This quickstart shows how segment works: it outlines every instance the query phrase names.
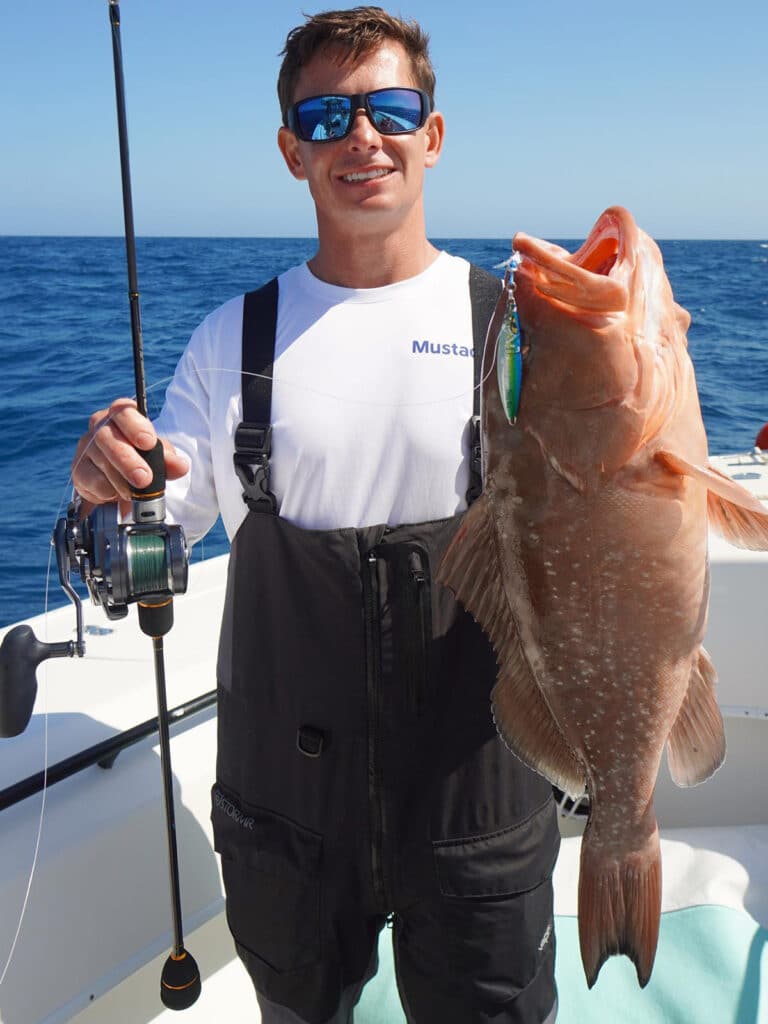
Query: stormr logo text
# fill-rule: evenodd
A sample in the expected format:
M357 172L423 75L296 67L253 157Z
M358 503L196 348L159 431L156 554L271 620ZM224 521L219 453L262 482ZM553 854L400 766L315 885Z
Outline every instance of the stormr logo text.
M213 795L215 806L234 821L235 823L244 828L250 830L254 830L254 817L244 815L240 809L218 789L214 789Z

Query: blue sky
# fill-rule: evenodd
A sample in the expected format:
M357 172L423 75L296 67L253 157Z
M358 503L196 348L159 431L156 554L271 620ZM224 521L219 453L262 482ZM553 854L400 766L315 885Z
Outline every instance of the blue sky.
M389 10L418 19L428 31L438 78L437 101L447 120L447 144L439 165L427 175L427 222L430 236L509 237L518 229L548 237L583 237L602 208L617 202L629 207L642 227L658 238L768 238L768 4L755 0L633 3L551 0L457 4L434 0L405 0ZM288 176L274 143L279 114L274 87L286 31L303 20L302 12L355 4L300 4L274 0L122 0L121 11L136 227L139 235L315 235L314 213L305 186ZM0 234L122 234L122 219L107 0L79 0L42 4L5 1L0 6Z

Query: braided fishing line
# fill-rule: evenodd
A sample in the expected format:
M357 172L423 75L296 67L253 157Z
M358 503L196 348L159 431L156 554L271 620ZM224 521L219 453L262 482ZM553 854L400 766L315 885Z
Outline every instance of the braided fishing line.
M129 557L129 571L131 583L131 592L137 595L151 594L168 587L168 575L166 563L166 546L163 538L155 535L136 535L131 537L128 551Z

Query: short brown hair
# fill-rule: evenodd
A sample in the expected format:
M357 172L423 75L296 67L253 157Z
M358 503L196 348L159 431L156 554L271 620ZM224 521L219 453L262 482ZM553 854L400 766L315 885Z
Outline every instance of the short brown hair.
M341 61L354 60L389 42L396 42L402 45L410 59L416 84L428 94L434 106L435 75L428 52L429 38L415 20L407 21L394 17L381 8L374 6L361 6L352 9L323 12L307 18L306 23L291 30L281 53L283 60L279 74L277 88L283 122L287 125L287 111L294 101L294 93L301 70L320 51L331 48L346 52Z

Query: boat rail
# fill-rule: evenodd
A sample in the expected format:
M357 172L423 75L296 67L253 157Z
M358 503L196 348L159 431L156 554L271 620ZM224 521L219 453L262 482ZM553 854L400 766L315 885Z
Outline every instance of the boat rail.
M95 764L104 769L111 768L120 752L158 732L158 718L154 717L54 764L0 791L0 812ZM216 704L217 693L215 689L169 710L169 725L173 726L204 711ZM768 708L737 705L721 705L721 712L724 718L747 718L768 720ZM586 798L573 801L554 786L553 788L560 812L568 816L587 816L589 804Z
M111 768L120 752L159 732L158 718L154 717L118 734L78 752L0 791L0 811L15 805L47 788L96 764L105 769ZM217 693L215 689L168 710L168 722L171 727L202 712L216 704Z

